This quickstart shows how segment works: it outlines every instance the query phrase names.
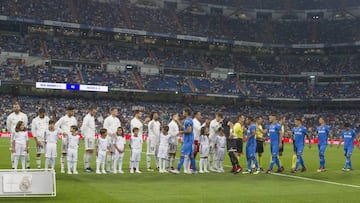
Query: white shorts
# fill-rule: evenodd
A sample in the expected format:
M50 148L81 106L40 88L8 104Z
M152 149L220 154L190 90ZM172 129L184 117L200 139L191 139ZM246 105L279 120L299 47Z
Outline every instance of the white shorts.
M56 143L47 143L45 147L46 148L45 151L45 157L48 158L52 158L57 157L57 147Z
M114 160L122 160L124 156L125 153L124 152L122 153L117 152L119 151L115 151Z
M159 145L156 139L152 138L149 138L147 141L147 155L156 155L158 152Z
M106 151L99 151L96 158L96 163L105 163L106 155Z
M173 144L169 144L169 148L168 153L175 154L176 154L178 145Z
M216 153L215 144L214 142L210 142L209 147L209 154L215 154Z
M114 153L115 153L115 148L113 142L113 138L109 136L107 136L108 141L109 145L108 143L109 148L109 152Z
M67 161L70 162L77 162L78 156L78 150L72 149L69 148L67 154Z
M85 140L85 150L94 150L95 148L95 139L96 138L92 137L88 136L90 137L85 137L84 142Z
M62 138L62 141L61 150L64 155L65 152L65 155L68 151L68 147L66 138Z
M14 155L17 156L24 156L28 153L24 150L26 149L26 144L21 144L15 143L15 151Z
M200 151L199 149L200 153L200 157L208 157L209 156L210 146L208 145L200 145Z
M141 159L141 150L139 149L135 149L131 151L131 161L139 162Z
M216 153L216 158L215 159L219 161L223 161L225 157L225 148L217 148Z
M36 154L44 154L45 152L45 145L44 141L40 141L42 145L42 147L36 144Z
M167 145L160 145L159 147L158 158L167 159L168 157L168 152L169 146Z

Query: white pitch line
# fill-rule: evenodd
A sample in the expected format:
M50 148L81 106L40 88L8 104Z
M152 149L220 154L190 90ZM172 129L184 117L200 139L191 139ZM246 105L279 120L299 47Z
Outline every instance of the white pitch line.
M330 184L340 186L355 188L360 188L360 185L354 185L341 183L329 181L320 180L316 179L309 178L297 176L289 175L278 173L271 173L271 175L275 175L285 177L296 179L298 179L308 181L317 182L326 184ZM233 166L225 165L223 166L231 167Z
M296 179L298 179L308 181L317 182L322 183L335 185L340 186L342 186L356 188L360 188L360 186L359 185L355 185L340 183L329 181L320 180L316 179L309 178L297 176L288 175L284 174L276 173L272 173L270 174L275 175L285 177Z

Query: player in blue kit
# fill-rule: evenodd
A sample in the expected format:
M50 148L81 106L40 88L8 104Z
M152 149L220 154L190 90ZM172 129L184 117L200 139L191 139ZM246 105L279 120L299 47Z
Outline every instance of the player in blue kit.
M306 169L302 155L302 154L304 150L305 140L305 136L307 136L307 130L302 124L302 119L300 118L296 118L295 121L295 126L292 131L293 135L295 139L295 144L297 160L296 163L295 168L293 168L291 172L294 173L296 173L298 169L299 164L301 164L302 167L301 172L307 171L306 170Z
M195 159L193 155L193 145L194 141L193 126L193 122L191 117L192 113L190 109L184 109L183 111L183 115L185 119L184 124L184 130L179 132L178 135L182 135L183 133L183 141L181 150L181 154L177 169L169 171L176 174L180 174L180 170L184 163L185 157L186 156L190 157L190 161L192 166L193 173L196 173L196 164Z
M318 147L320 163L320 166L317 172L322 172L326 171L325 166L325 152L328 144L328 140L330 137L330 142L332 142L332 132L330 126L326 125L326 123L324 117L320 117L319 120L319 124L321 124L317 127L316 132L318 139Z
M270 164L269 169L268 168L267 173L271 173L274 164L276 164L278 168L277 172L281 172L284 170L283 169L280 164L279 157L278 159L279 151L279 150L282 146L282 139L283 135L282 126L278 123L276 119L276 115L273 114L269 116L269 120L271 124L269 125L268 130L270 138L270 144L271 142L270 148L271 152L272 160Z
M256 158L255 156L256 152L256 123L255 125L254 120L252 117L248 117L247 119L247 123L248 127L246 137L247 142L246 149L247 167L247 171L244 171L243 174L248 174L252 173L252 162L255 164L256 170L253 174L258 174L260 173L260 169Z
M352 168L351 157L354 147L354 142L355 140L359 141L354 130L350 128L350 124L349 123L345 123L344 126L345 129L342 131L341 136L341 138L338 147L339 148L343 140L344 142L344 156L346 157L346 161L344 167L341 169L344 171L350 171L354 168ZM359 147L359 144L356 146Z

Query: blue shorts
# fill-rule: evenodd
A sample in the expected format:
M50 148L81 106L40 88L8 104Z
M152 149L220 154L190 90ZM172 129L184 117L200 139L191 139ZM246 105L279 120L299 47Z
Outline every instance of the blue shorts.
M193 153L193 143L185 143L187 144L183 144L181 150L181 154L191 156Z
M293 144L293 150L295 154L297 151L296 146L294 141Z
M351 156L354 148L352 147L344 147L344 156Z
M324 145L318 145L319 154L324 155L327 147L327 144L322 144Z
M247 146L246 149L246 156L247 158L254 157L255 157L256 151L256 146Z
M274 156L278 156L279 152L279 145L273 144L271 146L271 155Z
M304 150L304 145L298 146L296 144L295 148L296 146L296 155L302 155L302 154Z

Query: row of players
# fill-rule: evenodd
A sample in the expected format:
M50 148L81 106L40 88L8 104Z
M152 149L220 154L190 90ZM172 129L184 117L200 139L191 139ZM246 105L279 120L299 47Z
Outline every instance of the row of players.
M115 138L114 138L112 143L109 143L109 139L107 139L107 130L104 128L100 129L100 135L96 145L96 174L106 174L105 165L105 159L108 152L112 152L111 148L114 147L114 154L112 166L114 168L110 171L114 173L124 173L122 169L123 158L125 153L126 142L122 127L118 127ZM21 158L23 169L25 169L25 161L28 150L28 133L23 122L19 121L16 126L15 131L12 137L12 151L14 154L14 164L15 170L17 170L18 160ZM160 173L164 173L168 172L167 168L168 166L169 156L175 155L177 148L169 135L169 126L163 126L160 138L159 150L157 156L159 162L158 163ZM45 164L45 168L47 171L49 165L52 170L55 166L55 159L57 156L57 144L59 132L55 130L55 122L51 120L49 122L49 128L44 132L45 155L46 159ZM71 135L66 137L67 148L68 174L78 174L77 167L78 147L80 143L80 139L77 132L78 128L74 125L70 127ZM131 150L130 167L131 168L130 173L142 173L139 169L139 164L141 155L143 140L139 135L139 129L135 127L132 134L129 145ZM208 172L206 159L209 155L209 150L210 148L208 136L208 128L203 126L202 131L203 133L200 137L200 157L200 173ZM223 167L223 162L225 154L225 149L226 139L223 133L217 137L216 142L217 151L216 156L218 172L224 172ZM203 166L205 170L201 170Z
M275 115L268 116L271 123L266 131L261 128L261 116L254 119L248 116L245 129L245 116L239 116L238 122L234 125L230 122L225 122L221 113L216 113L216 118L209 123L200 124L201 112L195 112L194 119L191 118L191 112L188 108L182 113L185 119L183 126L179 121L179 114L172 114L172 120L168 126L164 126L161 133L157 113L152 113L150 117L142 121L140 111L136 111L134 118L131 122L131 130L132 134L130 143L131 149L131 168L139 172L138 163L140 156L135 149L142 145L142 136L138 138L141 142L137 145L136 137L143 134L143 127L147 124L149 135L147 142L147 170L151 171L151 156L155 155L160 172L166 172L165 167L174 168L175 152L176 154L178 136L183 135L181 155L178 167L171 172L178 173L183 163L185 163L185 173L191 173L189 160L191 160L192 170L196 171L195 157L200 145L200 172L207 172L207 160L210 159L210 170L222 172L226 145L235 174L242 170L238 160L242 152L242 143L247 140L246 155L248 163L248 170L243 173L251 172L252 161L256 168L255 174L261 170L261 155L263 151L263 134L268 133L270 137L272 161L267 172L271 172L274 163L279 167L278 172L282 172L281 156L283 151L282 140L285 134L284 117L278 123ZM101 165L105 171L103 163L107 160L107 169L109 172L112 160L114 161L112 171L116 172L116 165L121 163L125 147L125 140L116 138L123 137L123 130L117 115L117 108L111 108L109 117L105 119L103 127L100 131L101 137L107 140L105 148L100 138L97 147L97 173ZM68 156L69 173L76 173L77 151L78 141L71 139L73 134L77 135L77 122L74 116L74 108L67 108L67 114L55 122L52 130L55 134L62 133L61 172L65 172L64 168L66 156ZM81 130L85 138L85 153L84 157L85 171L91 172L90 161L95 145L95 120L96 108L90 108L89 113L85 116ZM39 116L32 121L32 129L37 145L37 164L40 168L40 154L44 153L44 148L47 137L45 131L52 128L48 117L46 117L44 109L39 109ZM299 165L303 165L302 172L306 170L302 156L304 145L304 140L308 133L306 129L302 124L302 119L295 119L295 126L291 132L294 140L294 152L292 168L292 172L296 172ZM12 139L12 152L13 168L16 168L19 157L23 157L22 162L29 160L27 152L28 146L25 138L15 135L24 130L27 122L22 121L23 127L19 130L21 126L14 127ZM315 132L320 140L318 146L319 150L320 164L319 172L325 171L325 153L329 136L331 140L331 128L325 124L325 119L320 117L319 121L320 125ZM352 170L350 159L353 147L353 142L357 136L347 123L341 137L345 140L344 145L346 160L344 170ZM17 125L27 116L20 112L20 107L17 103L13 105L14 113L9 115L7 124L12 123L18 118ZM47 161L53 165L55 159L53 149L48 149L46 153ZM229 126L230 131L228 134L223 126ZM179 127L184 128L184 131L179 131ZM258 152L258 159L254 156ZM121 167L118 172L123 172ZM117 140L122 140L117 144ZM106 154L102 155L105 150Z
M179 127L179 114L172 114L172 121L168 126L163 126L162 131L158 138L160 138L157 143L157 128L160 132L160 126L157 113L152 113L149 119L141 123L141 112L136 110L135 117L131 122L132 128L132 134L130 142L132 153L131 159L134 159L134 167L138 169L138 163L135 163L140 158L132 157L138 153L132 151L142 146L142 139L140 144L136 141L139 134L141 135L140 131L141 125L148 124L149 132L149 137L147 140L147 161L148 165L147 170L152 171L150 165L151 155L155 155L157 168L160 168L160 172L167 172L164 168L168 168L171 161L171 168L173 168L178 143ZM44 108L39 110L39 116L34 119L32 123L32 127L37 145L36 148L37 154L42 154L44 150L46 153L46 160L45 167L47 169L49 162L53 168L56 155L56 150L53 145L56 144L57 140L55 135L62 134L62 141L61 172L65 172L64 168L65 156L67 156L68 164L68 173L77 173L76 167L77 163L77 150L79 142L77 134L77 125L71 125L68 133L61 129L66 129L66 124L75 123L74 117L74 108L68 108L66 116L60 118L58 122L49 121L48 130L45 129L43 136L37 136L43 134L38 132L39 127L45 126L45 121L50 119L45 116ZM110 109L111 114L104 122L104 128L100 130L101 137L98 141L96 148L97 159L97 173L99 173L99 166L103 166L102 173L106 172L102 163L105 163L105 156L108 161L108 171L117 172L116 167L119 162L119 172L123 174L122 167L122 158L124 153L125 145L124 131L117 117L117 108ZM12 134L12 142L11 151L14 158L13 168L17 168L19 157L21 157L24 165L28 155L28 141L25 122L20 120L15 127ZM91 158L89 151L94 149L94 136L87 136L88 129L94 125L95 108L89 108L89 114L83 119L82 131L85 137L85 145L86 153L84 158L85 162L85 171L91 171L89 162ZM223 163L225 151L226 139L223 134L216 139L218 151L222 150L221 161ZM209 151L209 139L204 137L202 148L206 158ZM14 115L25 115L19 111L19 104L14 104ZM10 115L7 123L12 122L14 116ZM118 126L114 134L108 132ZM110 171L110 163L113 159L113 169ZM40 168L40 162L37 155L37 164ZM208 132L207 128L203 128L202 132ZM168 135L170 128L173 136ZM218 167L222 172L224 167ZM104 143L101 138L106 138ZM203 172L208 172L206 168ZM104 156L101 153L106 152Z
M158 113L152 113L151 116L143 121L141 120L142 112L136 110L134 118L131 121L131 132L135 128L139 128L139 136L143 135L143 129L146 125L148 128L147 151L147 170L149 171L154 170L150 167L152 155L157 159L156 163L157 167L159 162L157 157L160 141L160 123L158 119ZM82 124L81 131L85 138L85 147L84 162L85 170L89 172L93 171L90 167L90 162L95 146L95 122L96 108L90 108L88 113L84 118ZM77 126L77 122L74 116L74 108L69 107L66 114L55 123L55 130L63 135L62 136L61 172L65 172L65 162L68 149L67 136L71 134L70 129L71 126ZM45 110L40 108L39 114L32 122L31 129L36 141L36 159L37 167L40 168L41 162L40 155L44 153L45 140L44 133L48 126L48 121L50 120L45 114ZM107 131L108 142L112 143L118 129L117 128L122 126L118 117L118 108L110 108L110 114L104 121L103 126ZM17 103L13 105L13 112L7 117L7 129L11 132L15 132L15 126L18 121L23 121L25 125L28 123L26 114L20 112L20 105ZM175 155L178 143L178 139L174 139L179 131L179 127L180 123L178 114L174 114L172 122L169 123L170 132L173 132L171 137L174 143L175 147L172 147L170 159L171 165L174 166ZM109 147L110 149L106 156L107 166L107 171L110 171L111 160L113 160L114 151L114 147ZM195 122L194 131L199 138L201 125L199 120L201 115L200 112L196 113L198 120ZM28 168L29 166L29 156L27 154L26 162ZM12 161L14 164L14 153L12 153Z
M74 112L74 108L67 108L67 115L61 118L57 123L50 120L48 130L45 129L43 136L36 136L43 133L35 133L35 138L37 145L37 154L41 154L45 145L46 151L46 169L50 161L53 168L56 153L56 149L54 149L57 139L55 139L56 135L63 133L62 145L61 170L64 173L64 157L68 156L68 173L77 173L76 167L77 163L77 150L79 142L77 134L77 125L70 125L70 133L61 130L67 127L65 124L69 124L69 118L75 123L73 118ZM172 159L172 166L175 159L175 155L177 150L178 141L177 137L179 130L179 117L177 113L172 116L173 120L168 126L164 126L160 138L159 143L156 142L156 128L160 129L157 113L152 113L151 118L152 122L147 119L149 129L148 150L148 161L150 162L151 158L149 155L156 155L157 161L157 166L160 166L160 172L166 172L165 167L169 154ZM124 132L117 117L117 109L113 107L110 111L112 116L104 120L104 128L100 130L101 137L98 141L97 147L97 174L101 163L105 162L106 155L102 156L103 151L108 152L108 157L114 160L113 167L119 162L119 172L123 174L122 167L122 159L124 152L125 145ZM19 157L22 159L24 169L28 148L28 141L25 122L20 120L16 125L12 135L12 144L11 149L14 159L13 168L17 168ZM96 111L94 108L90 108L89 113L84 119L82 127L82 131L85 136L85 147L87 151L93 149L94 143L94 136L86 136L88 128L94 126L94 118ZM142 146L142 137L140 143L136 142L140 129L136 127L137 123L132 121L132 138L130 142L131 150L135 150ZM38 117L33 120L32 125L33 132L37 132L39 126L45 126L45 121L49 120L45 115L44 109L40 109ZM224 158L224 151L226 140L223 134L219 138L219 149L223 149L222 162ZM14 104L14 115L25 115L19 111L19 104ZM118 126L115 134L109 134L108 129L112 130L114 126ZM135 156L137 153L132 151L132 159L136 162L140 158ZM141 112L137 111L135 119L140 122ZM173 132L177 132L172 136L167 136L170 126ZM8 120L8 124L12 121L14 116L10 115ZM85 165L88 158L91 159L91 157L86 157L87 153L85 155ZM92 170L86 164L86 170ZM135 167L139 163L132 163ZM101 138L106 138L104 143ZM38 168L40 164L37 159ZM203 145L202 149L205 149L205 145ZM103 163L103 169L103 173L105 172ZM149 166L147 170L152 170ZM116 168L112 170L116 173ZM209 153L209 147L206 151ZM115 157L110 156L115 155Z

